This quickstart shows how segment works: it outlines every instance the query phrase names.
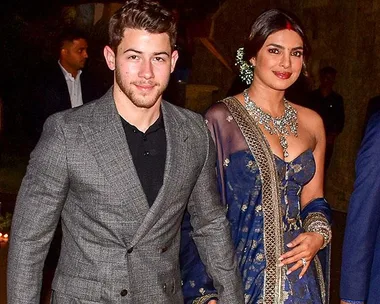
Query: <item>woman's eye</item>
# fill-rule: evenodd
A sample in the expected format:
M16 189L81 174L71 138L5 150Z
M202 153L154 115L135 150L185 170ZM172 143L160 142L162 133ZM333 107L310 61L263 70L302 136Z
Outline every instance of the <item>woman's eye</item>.
M292 55L298 57L300 57L304 54L300 51L296 51L292 53Z
M269 49L269 53L278 54L279 54L279 50L277 49Z

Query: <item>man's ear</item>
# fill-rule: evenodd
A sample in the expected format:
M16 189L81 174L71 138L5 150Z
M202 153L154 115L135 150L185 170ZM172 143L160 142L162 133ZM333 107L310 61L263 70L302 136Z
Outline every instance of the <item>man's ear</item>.
M171 55L171 73L173 72L177 61L179 57L178 51L176 50L174 50Z
M67 50L65 48L61 48L60 51L60 56L61 58L66 56L67 54Z
M107 64L110 70L115 70L115 54L113 50L108 46L105 46L104 49L104 56Z

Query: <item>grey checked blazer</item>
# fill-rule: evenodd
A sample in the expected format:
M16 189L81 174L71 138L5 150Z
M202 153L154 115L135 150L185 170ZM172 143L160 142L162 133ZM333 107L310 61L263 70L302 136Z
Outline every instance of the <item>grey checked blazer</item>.
M194 228L194 238L201 256L220 295L220 304L244 303L241 282L234 255L224 208L220 204L215 177L215 150L206 127L201 116L163 101L162 105L167 141L167 154L163 185L152 207L149 207L133 163L121 122L114 103L112 89L100 99L84 106L55 114L48 119L39 142L33 152L18 195L12 226L8 262L8 303L39 303L43 264L56 226L61 217L63 235L61 253L53 284L53 303L183 303L179 265L179 248L181 220L187 206L192 218L191 222Z

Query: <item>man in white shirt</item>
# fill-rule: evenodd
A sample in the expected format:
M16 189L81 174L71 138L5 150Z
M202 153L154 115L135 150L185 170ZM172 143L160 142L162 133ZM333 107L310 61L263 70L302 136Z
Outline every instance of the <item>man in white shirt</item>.
M34 89L35 109L37 121L37 137L42 130L42 126L47 117L57 112L82 105L101 96L104 92L99 90L94 78L89 76L84 69L88 58L88 45L86 35L82 32L76 29L69 28L64 30L58 38L57 45L59 56L58 60L42 69L42 77L38 79ZM102 77L96 74L95 77Z
M61 41L60 51L60 55L58 63L64 75L67 85L70 97L71 103L71 107L76 107L82 105L83 103L81 84L81 80L80 77L88 57L87 50L88 46L86 38L73 36L71 37L63 38L66 40ZM70 38L73 40L68 40Z

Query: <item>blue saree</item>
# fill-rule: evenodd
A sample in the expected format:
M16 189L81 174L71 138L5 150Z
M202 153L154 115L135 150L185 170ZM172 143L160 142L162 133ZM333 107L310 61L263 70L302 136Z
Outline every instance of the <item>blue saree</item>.
M293 265L278 267L278 257L290 249L285 245L303 232L300 202L300 195L303 186L310 181L315 172L315 164L312 150L306 150L293 160L287 162L273 155L260 129L253 126L240 103L232 98L223 101L227 104L219 103L210 108L206 115L206 121L213 137L218 151L217 166L218 183L222 202L226 207L227 215L231 225L231 231L236 251L236 255L243 280L243 287L245 294L245 303L292 303L315 304L328 302L326 281L322 273L329 268L329 258L324 258L328 266L322 267L318 257L315 257L305 275L299 280L300 269L286 276L286 271ZM193 260L192 270L199 277L193 280L193 285L197 286L197 290L203 287L201 281L205 282L210 294L213 292L209 285L210 281L205 271ZM184 290L185 300L189 298L188 279L184 277ZM327 214L330 209L326 206ZM309 209L315 211L314 207Z

